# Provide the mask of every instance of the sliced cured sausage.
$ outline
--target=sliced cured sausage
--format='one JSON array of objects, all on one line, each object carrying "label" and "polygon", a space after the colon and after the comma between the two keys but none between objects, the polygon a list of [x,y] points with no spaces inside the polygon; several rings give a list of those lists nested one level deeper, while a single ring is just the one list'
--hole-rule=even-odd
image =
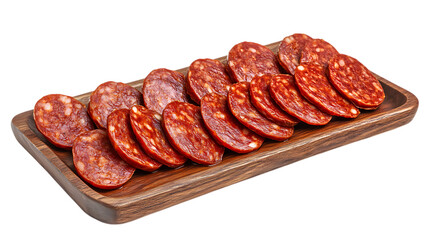
[{"label": "sliced cured sausage", "polygon": [[185,87],[185,78],[183,74],[178,72],[163,68],[159,68],[161,69],[156,69],[149,73],[147,77],[144,80],[142,89],[144,105],[147,109],[153,110],[159,114],[162,114],[163,110],[168,103],[175,101],[188,102]]},{"label": "sliced cured sausage", "polygon": [[126,109],[120,109],[112,112],[109,116],[107,120],[107,129],[109,138],[114,148],[124,161],[134,167],[142,170],[151,172],[156,170],[163,165],[147,156],[137,141],[130,124],[130,110]]},{"label": "sliced cured sausage", "polygon": [[223,95],[227,96],[232,81],[229,76],[224,65],[220,61],[212,59],[198,59],[191,63],[188,71],[186,80],[187,84],[187,91],[192,100],[199,104],[200,104],[201,98],[206,94],[214,92]]},{"label": "sliced cured sausage", "polygon": [[206,95],[202,98],[201,105],[201,113],[205,124],[212,136],[220,144],[229,149],[238,153],[247,153],[258,149],[262,144],[264,140],[263,138],[251,131],[239,122],[231,113],[228,108],[227,101],[227,97],[216,93],[211,93]]},{"label": "sliced cured sausage", "polygon": [[305,99],[300,93],[298,89],[295,85],[293,77],[290,75],[280,74],[274,76],[271,80],[269,89],[272,97],[280,107],[291,115],[304,122],[311,125],[324,125],[328,123],[333,117],[321,111]]},{"label": "sliced cured sausage", "polygon": [[313,39],[305,44],[304,48],[302,51],[300,63],[308,63],[319,64],[326,68],[330,59],[339,54],[337,50],[330,44],[322,39]]},{"label": "sliced cured sausage", "polygon": [[140,105],[132,106],[130,113],[131,125],[137,139],[141,146],[148,155],[159,162],[169,167],[174,168],[181,166],[186,162],[186,158],[175,150],[173,148],[167,140],[162,128],[161,119],[161,115]]},{"label": "sliced cured sausage", "polygon": [[241,83],[237,83],[232,85],[228,95],[228,102],[229,108],[234,116],[244,125],[259,135],[263,137],[268,138],[273,140],[282,141],[287,139],[291,137],[293,133],[293,127],[284,127],[277,124],[265,118],[262,114],[258,112],[256,108],[251,104],[249,90],[249,82],[243,82]]},{"label": "sliced cured sausage", "polygon": [[206,130],[201,116],[200,107],[187,103],[174,101],[168,104],[163,111],[163,125],[167,138],[173,147],[178,151],[194,162],[205,165],[213,165],[221,162],[224,151],[224,147],[215,142],[215,141]]},{"label": "sliced cured sausage", "polygon": [[73,145],[73,142],[77,136],[83,132],[94,129],[94,125],[87,112],[85,105],[73,98],[69,96],[58,94],[50,94],[52,95],[47,95],[38,100],[34,107],[33,116],[37,129],[44,135],[49,142],[58,147],[67,149],[71,149]]},{"label": "sliced cured sausage", "polygon": [[117,109],[130,109],[133,105],[140,104],[142,97],[140,92],[134,88],[124,83],[118,82],[109,81],[102,84],[97,87],[96,90],[91,93],[89,107],[89,113],[94,122],[97,126],[99,128],[105,129],[107,126],[107,118],[110,114],[112,112]]},{"label": "sliced cured sausage", "polygon": [[340,54],[330,60],[328,70],[329,68],[329,79],[332,85],[345,97],[358,107],[364,109],[376,109],[384,100],[385,96],[384,91],[381,85],[374,75],[362,64],[354,58],[343,54]]},{"label": "sliced cured sausage", "polygon": [[251,101],[254,107],[267,118],[272,121],[282,126],[292,127],[292,126],[296,125],[299,121],[282,110],[274,101],[270,95],[269,90],[269,85],[271,80],[274,75],[264,75],[262,76],[255,76],[250,83],[249,89],[250,93]]},{"label": "sliced cured sausage", "polygon": [[267,47],[256,43],[250,42],[242,42],[237,44],[229,51],[228,58],[228,69],[232,78],[237,82],[250,82],[254,76],[268,74],[279,74],[280,72],[277,60],[275,54]]},{"label": "sliced cured sausage", "polygon": [[295,78],[297,86],[303,96],[321,110],[328,114],[348,118],[356,118],[360,112],[353,104],[341,96],[329,82],[325,74],[325,70],[322,65],[314,64],[301,64],[296,69]]},{"label": "sliced cured sausage", "polygon": [[103,189],[112,189],[120,187],[128,181],[132,176],[136,168],[134,168],[121,159],[111,144],[107,132],[101,129],[97,129],[83,133],[77,137],[74,143],[72,151],[73,157],[73,161],[77,174],[88,183],[95,187]]},{"label": "sliced cured sausage", "polygon": [[289,73],[293,75],[295,74],[295,68],[299,65],[302,51],[307,42],[313,40],[311,37],[305,34],[294,34],[284,38],[280,44],[278,52],[278,57],[280,65]]}]

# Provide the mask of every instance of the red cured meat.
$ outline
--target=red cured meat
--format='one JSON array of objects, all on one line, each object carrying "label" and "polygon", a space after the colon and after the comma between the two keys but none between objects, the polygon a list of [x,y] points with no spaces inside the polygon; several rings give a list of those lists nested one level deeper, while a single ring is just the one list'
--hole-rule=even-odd
[{"label": "red cured meat", "polygon": [[271,80],[274,75],[264,75],[262,76],[255,76],[250,83],[250,93],[251,101],[254,107],[267,118],[272,121],[282,126],[291,127],[297,124],[299,121],[282,110],[275,102],[270,95],[269,89],[269,85]]},{"label": "red cured meat", "polygon": [[185,86],[185,76],[181,73],[163,68],[152,70],[144,80],[142,89],[144,105],[147,109],[153,110],[159,114],[162,114],[163,110],[168,103],[175,101],[188,102]]},{"label": "red cured meat", "polygon": [[224,65],[220,61],[211,59],[198,59],[191,63],[188,71],[186,80],[187,84],[187,91],[193,101],[200,104],[202,97],[207,94],[214,92],[223,95],[227,96],[232,81],[229,76]]},{"label": "red cured meat", "polygon": [[340,54],[330,60],[329,65],[329,79],[332,85],[345,97],[358,107],[364,109],[376,109],[384,100],[385,96],[384,91],[381,85],[374,75],[362,64],[357,60],[349,56],[342,54]]},{"label": "red cured meat", "polygon": [[360,112],[353,104],[341,96],[329,82],[325,74],[325,70],[323,66],[316,64],[301,64],[296,69],[295,77],[296,83],[301,94],[308,100],[321,110],[328,114],[348,118],[356,118]]},{"label": "red cured meat", "polygon": [[99,128],[105,129],[107,126],[107,118],[110,114],[112,112],[117,109],[130,109],[133,105],[140,104],[142,97],[140,92],[132,87],[124,83],[118,82],[109,81],[102,84],[97,87],[95,91],[91,93],[89,107],[89,113],[94,122],[97,126]]},{"label": "red cured meat", "polygon": [[137,141],[130,124],[130,114],[128,109],[120,109],[112,112],[109,116],[107,120],[107,129],[109,138],[114,148],[124,161],[134,167],[142,170],[151,172],[156,170],[163,165],[147,156]]},{"label": "red cured meat", "polygon": [[107,132],[105,130],[97,129],[83,133],[77,137],[74,143],[72,151],[73,155],[73,162],[78,175],[84,180],[95,187],[103,189],[112,189],[120,187],[128,181],[132,176],[136,168],[134,168],[121,159],[111,144],[109,140]]},{"label": "red cured meat", "polygon": [[131,125],[137,139],[141,146],[148,155],[159,162],[169,167],[174,168],[181,166],[185,163],[187,159],[176,151],[170,144],[167,139],[162,128],[161,119],[163,118],[159,114],[140,105],[132,106],[130,113]]},{"label": "red cured meat", "polygon": [[301,57],[300,64],[305,63],[319,64],[326,68],[330,59],[339,54],[337,50],[330,44],[322,39],[313,39],[313,40],[306,43],[303,50],[302,51]]},{"label": "red cured meat", "polygon": [[94,125],[87,112],[85,105],[71,97],[59,94],[52,94],[43,97],[39,100],[37,102],[34,107],[33,116],[37,129],[44,135],[49,142],[58,147],[67,149],[71,149],[73,145],[73,142],[77,136],[83,132],[94,129]]},{"label": "red cured meat", "polygon": [[263,137],[268,138],[273,140],[282,141],[287,139],[291,137],[293,133],[293,127],[284,127],[277,124],[269,120],[259,113],[255,107],[251,104],[249,90],[249,83],[245,82],[237,83],[232,85],[228,95],[228,102],[229,108],[234,116],[244,125],[259,135]]},{"label": "red cured meat", "polygon": [[294,78],[290,75],[280,74],[274,76],[271,80],[269,89],[272,97],[280,107],[291,115],[304,122],[311,125],[324,125],[328,123],[333,117],[321,111],[305,99],[300,93],[296,86],[295,87]]},{"label": "red cured meat", "polygon": [[224,147],[215,142],[215,141],[206,130],[204,124],[200,111],[200,107],[187,103],[174,101],[168,104],[163,111],[163,125],[167,138],[172,146],[178,151],[194,162],[204,165],[213,165],[221,162],[224,151]]},{"label": "red cured meat", "polygon": [[230,73],[232,78],[237,82],[249,82],[256,76],[267,74],[279,74],[280,72],[276,56],[270,49],[265,46],[256,43],[250,42],[242,42],[237,44],[229,51],[228,58],[228,69]]},{"label": "red cured meat", "polygon": [[303,49],[307,42],[314,40],[306,34],[294,34],[284,38],[280,44],[278,52],[278,57],[280,65],[289,73],[293,75],[295,74],[295,68],[300,64],[301,54]]},{"label": "red cured meat", "polygon": [[258,149],[262,144],[264,140],[263,138],[251,131],[239,122],[228,109],[227,101],[227,97],[216,93],[211,93],[203,96],[201,103],[201,113],[205,124],[212,136],[220,144],[229,149],[238,153],[247,153]]}]

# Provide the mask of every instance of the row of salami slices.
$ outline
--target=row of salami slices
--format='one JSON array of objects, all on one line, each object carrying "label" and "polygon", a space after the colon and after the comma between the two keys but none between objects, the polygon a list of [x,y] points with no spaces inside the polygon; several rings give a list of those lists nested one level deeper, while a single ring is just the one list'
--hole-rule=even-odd
[{"label": "row of salami slices", "polygon": [[284,38],[276,55],[267,47],[251,42],[243,42],[236,45],[229,52],[226,66],[216,59],[198,59],[190,65],[186,77],[181,73],[163,68],[154,70],[144,79],[141,92],[126,84],[118,82],[107,82],[100,85],[91,94],[87,110],[86,106],[74,98],[59,94],[46,95],[36,103],[34,110],[34,120],[39,131],[55,146],[72,150],[74,165],[79,176],[95,187],[109,189],[120,187],[131,178],[136,168],[150,172],[157,170],[163,165],[172,168],[180,167],[189,159],[196,163],[204,165],[214,165],[222,161],[225,148],[238,153],[246,153],[259,149],[266,138],[282,142],[292,136],[295,125],[301,121],[311,125],[326,125],[334,116],[354,118],[360,114],[359,109],[376,109],[382,102],[385,96],[381,85],[371,72],[354,58],[338,53],[333,46],[321,39],[315,39],[303,34],[295,34]]}]

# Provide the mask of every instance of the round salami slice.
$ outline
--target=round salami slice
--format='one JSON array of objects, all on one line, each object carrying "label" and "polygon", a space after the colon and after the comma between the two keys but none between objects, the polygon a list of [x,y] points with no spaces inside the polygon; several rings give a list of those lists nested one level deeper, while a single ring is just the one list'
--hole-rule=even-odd
[{"label": "round salami slice", "polygon": [[101,129],[97,129],[83,133],[77,137],[74,143],[72,151],[73,157],[73,162],[76,170],[79,176],[88,183],[95,187],[103,189],[112,189],[120,187],[130,179],[135,171],[135,169],[124,161],[117,153],[111,144],[108,135],[106,131]]},{"label": "round salami slice", "polygon": [[313,40],[311,37],[305,34],[294,34],[284,38],[280,44],[278,52],[278,57],[280,65],[289,73],[293,75],[295,74],[295,68],[299,65],[302,51],[307,42]]},{"label": "round salami slice", "polygon": [[328,114],[348,118],[356,118],[360,112],[353,104],[341,96],[329,82],[325,74],[325,70],[322,65],[314,64],[301,64],[296,69],[295,78],[296,84],[301,94],[308,100],[321,110]]},{"label": "round salami slice", "polygon": [[268,74],[279,74],[280,72],[276,56],[270,49],[265,46],[256,43],[250,42],[242,42],[237,44],[229,51],[228,58],[228,69],[230,73],[232,78],[237,82],[250,82],[254,76]]},{"label": "round salami slice", "polygon": [[211,59],[198,59],[191,63],[188,71],[186,80],[187,84],[187,91],[192,100],[199,104],[200,104],[202,97],[207,94],[214,92],[223,95],[227,96],[230,86],[232,82],[228,74],[224,65],[220,61]]},{"label": "round salami slice", "polygon": [[313,105],[306,100],[299,92],[299,91],[295,85],[293,77],[290,75],[281,74],[273,76],[271,80],[269,89],[272,97],[280,107],[291,115],[304,122],[310,125],[326,125],[333,117],[321,111]]},{"label": "round salami slice", "polygon": [[264,139],[248,129],[237,120],[231,113],[228,108],[227,101],[227,97],[216,93],[211,93],[203,96],[201,103],[201,113],[205,124],[212,136],[220,144],[229,149],[238,153],[247,153],[258,149],[263,143]]},{"label": "round salami slice", "polygon": [[126,109],[120,109],[112,112],[109,116],[107,120],[107,129],[109,138],[114,148],[124,161],[134,167],[142,170],[151,172],[156,170],[163,165],[147,156],[138,143],[131,127],[130,122],[130,110]]},{"label": "round salami slice", "polygon": [[99,129],[100,128],[105,129],[107,126],[107,118],[111,112],[117,109],[130,109],[133,105],[140,104],[142,97],[140,92],[134,88],[124,83],[118,82],[109,81],[102,84],[97,87],[95,91],[91,93],[89,107],[89,113],[91,117]]},{"label": "round salami slice", "polygon": [[245,82],[237,83],[232,85],[228,95],[228,102],[229,108],[234,116],[244,125],[259,135],[263,137],[268,138],[273,140],[282,141],[287,139],[291,137],[293,133],[293,127],[284,127],[277,124],[271,121],[266,118],[251,104],[249,90],[249,83]]},{"label": "round salami slice", "polygon": [[148,155],[159,162],[171,168],[175,168],[183,165],[187,159],[176,151],[170,144],[167,139],[162,128],[161,119],[161,115],[140,105],[132,106],[130,113],[131,125],[137,139],[141,146]]},{"label": "round salami slice", "polygon": [[328,65],[329,60],[338,54],[339,54],[337,50],[330,44],[322,39],[313,39],[305,44],[304,48],[301,55],[300,64],[303,63],[310,63],[319,64],[326,68]]},{"label": "round salami slice", "polygon": [[178,72],[170,70],[163,68],[159,68],[161,69],[156,69],[149,73],[147,77],[144,80],[142,89],[144,105],[147,109],[153,110],[159,114],[162,114],[163,110],[168,103],[175,101],[188,102],[185,87],[185,79],[184,75]]},{"label": "round salami slice", "polygon": [[94,125],[87,112],[85,105],[72,97],[59,94],[50,94],[52,95],[47,95],[38,100],[34,107],[33,116],[37,129],[45,136],[47,140],[57,147],[67,149],[71,149],[73,145],[73,142],[77,136],[83,132],[94,129]]},{"label": "round salami slice", "polygon": [[329,68],[329,79],[332,85],[345,97],[359,108],[371,110],[377,108],[384,100],[385,96],[384,91],[381,85],[374,75],[362,64],[354,58],[343,54],[340,54],[330,60],[328,70]]},{"label": "round salami slice", "polygon": [[206,130],[201,116],[200,107],[187,103],[174,101],[168,104],[163,111],[163,125],[167,138],[173,147],[188,158],[197,163],[204,165],[212,165],[220,163],[224,153],[224,147],[215,142],[215,141]]},{"label": "round salami slice", "polygon": [[291,127],[297,124],[299,121],[282,110],[274,101],[270,95],[269,90],[269,85],[272,77],[277,75],[265,75],[261,76],[256,76],[251,80],[249,89],[250,93],[251,101],[254,107],[267,118],[272,121],[282,126]]}]

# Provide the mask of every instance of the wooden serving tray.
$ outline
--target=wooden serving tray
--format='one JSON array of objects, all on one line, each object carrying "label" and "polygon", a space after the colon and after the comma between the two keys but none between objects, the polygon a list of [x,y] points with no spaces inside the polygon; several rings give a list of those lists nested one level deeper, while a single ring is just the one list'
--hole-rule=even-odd
[{"label": "wooden serving tray", "polygon": [[[288,141],[280,142],[266,140],[259,150],[246,154],[238,154],[231,152],[226,152],[223,161],[216,166],[208,167],[193,164],[189,161],[184,167],[177,169],[162,168],[154,173],[147,173],[140,171],[136,171],[132,179],[119,189],[113,190],[102,190],[91,187],[77,176],[73,163],[71,152],[59,149],[50,144],[37,130],[32,116],[32,110],[21,113],[15,116],[12,121],[12,129],[17,139],[21,144],[48,172],[86,213],[99,220],[108,223],[124,223],[224,187],[300,160],[319,153],[396,128],[409,122],[413,119],[418,107],[418,100],[414,95],[381,77],[376,75],[385,90],[386,98],[382,105],[375,111],[364,111],[355,119],[334,118],[328,125],[319,127],[308,125],[301,123],[296,126],[294,135]],[[80,101],[87,105],[91,93],[86,93],[75,97]],[[141,88],[143,81],[139,80],[128,84],[138,89]],[[277,52],[280,41],[266,46]],[[186,74],[188,67],[176,71]],[[218,59],[225,63],[226,56]]]}]

